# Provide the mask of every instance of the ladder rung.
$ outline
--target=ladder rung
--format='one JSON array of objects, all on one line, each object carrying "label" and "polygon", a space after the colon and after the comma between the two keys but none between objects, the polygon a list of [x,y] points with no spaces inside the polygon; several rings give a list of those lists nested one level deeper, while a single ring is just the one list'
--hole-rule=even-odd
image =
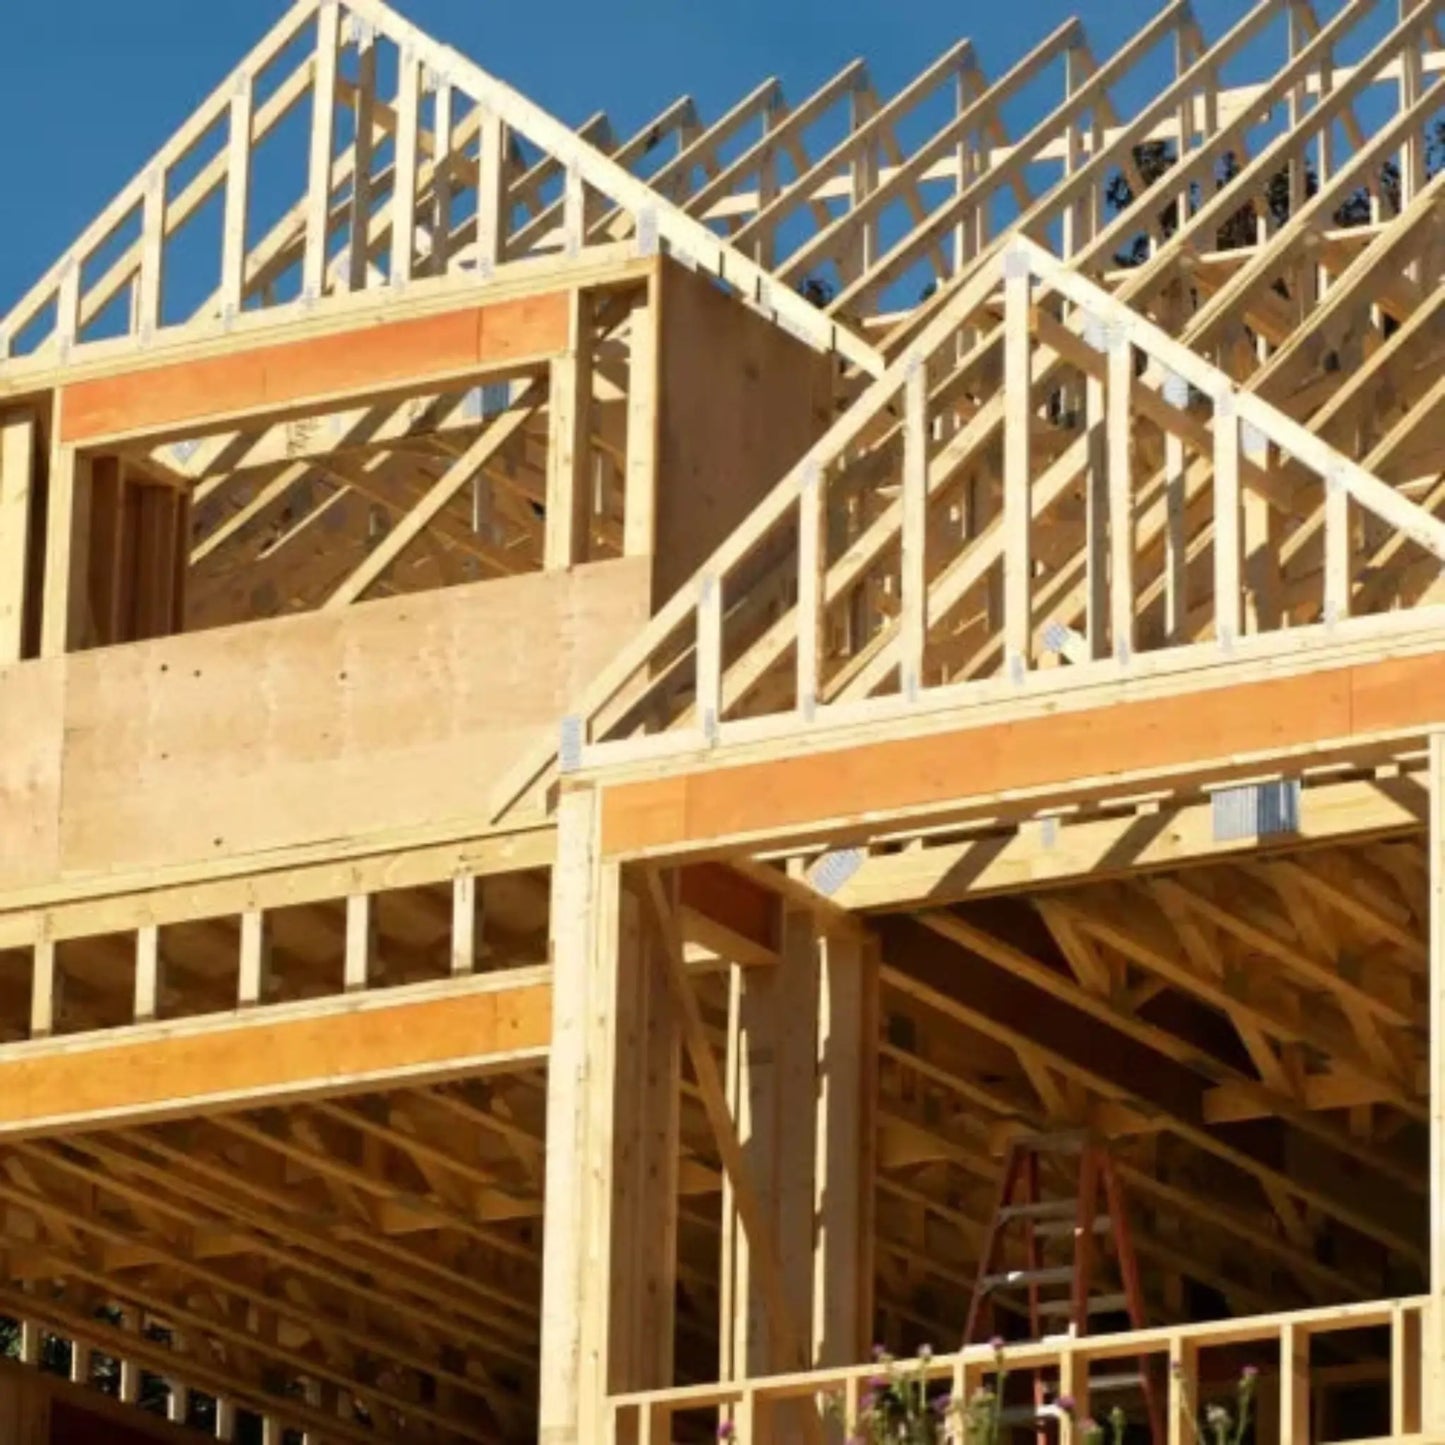
[{"label": "ladder rung", "polygon": [[[1034,1232],[1036,1237],[1045,1238],[1058,1238],[1073,1234],[1078,1226],[1072,1218],[1067,1223],[1044,1223],[1036,1226]],[[1092,1232],[1098,1234],[1106,1233],[1112,1228],[1112,1221],[1108,1215],[1096,1216],[1093,1222]]]},{"label": "ladder rung", "polygon": [[[1087,1302],[1087,1311],[1090,1315],[1119,1312],[1127,1309],[1127,1299],[1123,1294],[1093,1295]],[[1056,1316],[1070,1314],[1073,1302],[1067,1300],[1039,1302],[1039,1314]]]},{"label": "ladder rung", "polygon": [[1016,1145],[1020,1150],[1032,1153],[1064,1153],[1082,1150],[1089,1142],[1088,1132],[1084,1130],[1066,1130],[1054,1132],[1020,1136]]},{"label": "ladder rung", "polygon": [[1032,1285],[1066,1284],[1072,1282],[1075,1270],[1070,1266],[1011,1270],[984,1276],[981,1282],[983,1290],[992,1290],[996,1288]]},{"label": "ladder rung", "polygon": [[1006,1206],[998,1210],[997,1217],[1000,1221],[1019,1219],[1037,1220],[1056,1219],[1074,1220],[1077,1212],[1077,1202],[1073,1200],[1058,1200],[1027,1204]]}]

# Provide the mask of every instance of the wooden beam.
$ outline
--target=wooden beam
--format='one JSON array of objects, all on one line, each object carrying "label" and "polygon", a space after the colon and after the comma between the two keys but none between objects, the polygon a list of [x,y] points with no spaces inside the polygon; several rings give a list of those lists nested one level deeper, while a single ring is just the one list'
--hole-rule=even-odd
[{"label": "wooden beam", "polygon": [[1417,774],[1305,783],[1300,792],[1298,826],[1286,834],[1218,838],[1213,804],[1208,800],[1089,818],[1032,820],[962,841],[871,854],[830,896],[833,903],[849,909],[893,909],[923,904],[942,905],[970,898],[1085,879],[1092,880],[1271,849],[1291,849],[1332,840],[1386,835],[1421,828],[1426,820],[1426,790]]},{"label": "wooden beam", "polygon": [[527,969],[465,981],[380,990],[360,995],[128,1030],[123,1037],[89,1036],[9,1046],[0,1051],[0,1134],[9,1135],[249,1105],[259,1099],[304,1097],[386,1080],[440,1079],[485,1070],[512,1069],[545,1061],[550,1038],[550,971]]},{"label": "wooden beam", "polygon": [[1291,759],[1380,739],[1416,739],[1445,713],[1445,658],[1433,651],[1259,680],[1245,667],[1235,679],[1222,668],[1191,686],[1188,678],[1166,695],[1136,696],[1124,685],[1107,701],[1049,713],[1011,709],[1007,720],[892,736],[827,747],[825,733],[816,727],[772,761],[731,762],[726,748],[712,749],[712,763],[688,768],[680,759],[668,777],[617,782],[604,791],[602,846],[608,856],[701,850],[771,834],[775,840],[853,825],[866,814],[873,820],[991,804],[1001,796],[1045,798],[1171,778],[1205,779],[1225,765],[1237,776],[1246,758]]},{"label": "wooden beam", "polygon": [[143,438],[215,429],[238,420],[285,414],[356,397],[433,388],[490,370],[517,369],[543,363],[568,348],[569,293],[560,290],[412,319],[374,322],[310,339],[236,348],[223,355],[136,369],[116,375],[64,386],[60,440],[67,446],[107,438]]}]

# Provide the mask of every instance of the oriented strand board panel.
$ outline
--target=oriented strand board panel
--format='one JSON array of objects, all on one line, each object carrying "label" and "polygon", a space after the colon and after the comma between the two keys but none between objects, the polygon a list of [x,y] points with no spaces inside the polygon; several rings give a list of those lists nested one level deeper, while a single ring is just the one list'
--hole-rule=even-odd
[{"label": "oriented strand board panel", "polygon": [[462,376],[474,370],[547,357],[567,348],[569,317],[567,294],[561,291],[409,320],[372,323],[337,334],[258,347],[231,354],[139,369],[113,377],[79,382],[63,389],[62,439],[79,444],[106,437],[168,431],[269,409],[280,410],[325,399],[405,387],[422,387],[434,379]]},{"label": "oriented strand board panel", "polygon": [[46,880],[59,868],[59,831],[65,687],[69,661],[68,657],[14,664],[0,670],[0,878],[12,886]]},{"label": "oriented strand board panel", "polygon": [[[555,737],[561,716],[586,684],[646,620],[647,560],[635,559],[473,584],[400,599],[73,655],[68,661],[59,828],[60,872],[72,878],[106,871],[235,857],[480,815],[502,774],[527,750]],[[55,800],[41,789],[44,759],[37,754],[35,786],[17,788],[14,807],[0,808],[0,837],[6,837],[0,888],[34,876],[8,835],[44,833],[33,807]],[[34,724],[39,738],[60,733],[53,710]],[[6,726],[21,726],[14,709],[0,709]],[[21,687],[38,665],[21,664]]]},{"label": "oriented strand board panel", "polygon": [[658,494],[656,516],[655,602],[660,606],[714,551],[830,425],[832,418],[832,363],[699,275],[669,261],[662,268],[660,343]]}]

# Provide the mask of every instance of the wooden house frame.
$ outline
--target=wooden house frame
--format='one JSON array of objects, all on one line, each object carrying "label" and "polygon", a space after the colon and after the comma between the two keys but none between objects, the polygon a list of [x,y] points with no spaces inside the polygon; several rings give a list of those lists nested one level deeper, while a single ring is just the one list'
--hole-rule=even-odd
[{"label": "wooden house frame", "polygon": [[[1173,0],[1111,55],[1070,20],[1004,70],[963,40],[890,95],[856,61],[798,100],[770,79],[713,120],[684,97],[626,136],[602,113],[573,130],[378,0],[300,0],[0,323],[0,1335],[0,1439],[66,1445],[78,1417],[101,1439],[613,1445],[830,1439],[867,1408],[875,1340],[957,1401],[998,1377],[993,1347],[960,1344],[1010,1146],[1063,1133],[1107,1146],[1126,1193],[1148,1326],[1008,1342],[1009,1368],[1074,1401],[1034,1433],[1079,1445],[1120,1359],[1156,1377],[1171,1445],[1248,1363],[1259,1368],[1257,1440],[1445,1439],[1445,0],[1259,0],[1221,34]],[[1139,1393],[1123,1396],[1131,1445],[1148,1431]]]}]

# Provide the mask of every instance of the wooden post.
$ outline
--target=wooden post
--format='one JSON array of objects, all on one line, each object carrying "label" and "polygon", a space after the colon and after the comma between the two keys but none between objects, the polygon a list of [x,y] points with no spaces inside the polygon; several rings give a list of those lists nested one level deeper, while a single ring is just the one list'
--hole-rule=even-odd
[{"label": "wooden post", "polygon": [[369,281],[370,221],[373,198],[372,181],[377,71],[377,47],[373,36],[364,33],[357,41],[357,79],[355,84],[352,189],[350,208],[350,236],[347,254],[347,286],[354,291],[366,290]]},{"label": "wooden post", "polygon": [[1109,483],[1110,479],[1105,388],[1104,381],[1091,370],[1084,377],[1085,427],[1087,458],[1085,509],[1086,626],[1088,656],[1096,660],[1107,655],[1110,588],[1108,561]]},{"label": "wooden post", "polygon": [[453,195],[451,168],[454,129],[453,120],[454,94],[452,85],[442,82],[436,86],[433,131],[434,140],[432,197],[430,273],[444,276],[448,267]]},{"label": "wooden post", "polygon": [[1280,1352],[1280,1445],[1310,1445],[1310,1410],[1309,1337],[1307,1332],[1292,1323],[1286,1323],[1282,1328]]},{"label": "wooden post", "polygon": [[[1186,640],[1188,627],[1186,499],[1186,460],[1183,442],[1173,431],[1167,431],[1164,438],[1165,530],[1165,603],[1164,628],[1167,642],[1177,644]],[[1171,388],[1166,386],[1166,400],[1182,411],[1187,403],[1187,386],[1181,379]]]},{"label": "wooden post", "polygon": [[677,1214],[681,1068],[680,1033],[654,926],[649,928],[641,900],[632,889],[623,888],[619,901],[618,1013],[616,1030],[615,1131],[612,1253],[623,1266],[614,1274],[607,1345],[609,1393],[665,1388],[673,1383],[678,1218]]},{"label": "wooden post", "polygon": [[474,973],[481,948],[482,923],[479,908],[479,880],[473,875],[461,875],[453,880],[453,908],[451,950],[451,971],[455,976]]},{"label": "wooden post", "polygon": [[876,1061],[877,951],[862,939],[827,936],[821,940],[817,1045],[817,1114],[813,1207],[817,1225],[813,1249],[813,1359],[819,1367],[850,1365],[864,1358],[871,1321],[871,1215]]},{"label": "wooden post", "polygon": [[544,561],[546,570],[561,570],[587,559],[591,512],[590,462],[591,348],[591,305],[584,293],[574,291],[570,349],[552,361],[550,369],[549,420]]},{"label": "wooden post", "polygon": [[615,1015],[619,871],[600,867],[597,855],[598,806],[593,790],[567,790],[559,799],[557,856],[552,875],[551,942],[553,973],[553,1028],[547,1080],[547,1134],[542,1295],[539,1439],[545,1445],[573,1445],[598,1438],[603,1400],[602,1347],[608,1296],[603,1262],[592,1252],[593,1241],[608,1236],[610,1210],[602,1184],[610,1175],[611,1120],[601,1101],[612,1102],[610,1058],[606,1043]]},{"label": "wooden post", "polygon": [[61,981],[57,964],[56,944],[53,939],[43,938],[36,943],[33,956],[30,1031],[31,1038],[43,1038],[52,1035],[60,1010]]},{"label": "wooden post", "polygon": [[270,972],[270,942],[264,915],[259,909],[249,909],[241,915],[238,997],[238,1005],[244,1007],[256,1005],[265,998]]},{"label": "wooden post", "polygon": [[344,967],[344,986],[347,992],[363,990],[369,986],[376,955],[376,917],[374,901],[370,894],[362,893],[347,897]]},{"label": "wooden post", "polygon": [[920,356],[910,359],[905,387],[901,546],[900,691],[908,699],[915,698],[922,684],[928,625],[927,593],[928,383],[926,360]]},{"label": "wooden post", "polygon": [[134,996],[134,1017],[137,1022],[150,1021],[157,1017],[162,981],[162,962],[158,927],[152,924],[143,926],[136,931],[136,966]]},{"label": "wooden post", "polygon": [[1016,248],[1005,253],[1004,392],[1005,417],[1004,440],[1004,649],[1006,674],[1020,681],[1027,670],[1031,654],[1031,600],[1032,596],[1030,434],[1032,424],[1030,334],[1031,278],[1027,256]]},{"label": "wooden post", "polygon": [[1109,572],[1110,628],[1113,655],[1120,661],[1127,662],[1134,651],[1134,565],[1135,535],[1131,440],[1132,425],[1133,349],[1125,335],[1111,335],[1107,360],[1107,424],[1110,562]]},{"label": "wooden post", "polygon": [[306,228],[302,273],[302,296],[313,301],[319,299],[324,290],[328,246],[335,121],[335,103],[339,34],[339,6],[335,0],[324,0],[318,15],[316,64],[313,82],[313,107],[311,120],[308,191],[305,213]]},{"label": "wooden post", "polygon": [[1445,1185],[1441,1185],[1445,1162],[1445,732],[1433,732],[1429,741],[1429,1006],[1428,1011],[1430,1099],[1430,1290],[1424,1325],[1423,1427],[1428,1434],[1445,1430]]},{"label": "wooden post", "polygon": [[1215,637],[1221,646],[1230,647],[1239,637],[1241,620],[1240,559],[1239,422],[1232,393],[1216,398],[1214,416],[1214,587]]},{"label": "wooden post", "polygon": [[43,656],[58,656],[81,644],[84,636],[87,602],[90,478],[90,463],[72,447],[57,444],[52,450],[49,475],[41,649]]},{"label": "wooden post", "polygon": [[[782,1268],[781,1288],[793,1317],[806,1322],[812,1317],[816,1140],[814,1111],[803,1103],[816,1097],[818,985],[818,941],[811,912],[791,909],[784,918],[782,956],[777,967],[735,969],[729,1039],[734,1056],[728,1069],[737,1091],[732,1107],[747,1168],[772,1231]],[[725,1260],[730,1256],[728,1296],[732,1310],[721,1326],[730,1336],[731,1378],[744,1378],[796,1367],[771,1325],[769,1302],[757,1276],[764,1265],[755,1258],[732,1188],[724,1186]]]},{"label": "wooden post", "polygon": [[223,228],[221,280],[219,298],[222,317],[229,319],[239,314],[244,302],[245,263],[250,186],[251,136],[253,116],[252,79],[248,74],[238,78],[230,109]]},{"label": "wooden post", "polygon": [[400,61],[392,200],[392,251],[390,279],[394,286],[406,286],[412,277],[415,248],[417,168],[421,71],[419,62],[414,52],[404,47]]},{"label": "wooden post", "polygon": [[1193,1341],[1180,1336],[1172,1336],[1169,1345],[1168,1411],[1166,1425],[1167,1445],[1192,1445],[1196,1437],[1198,1427],[1191,1414],[1198,1402],[1198,1366],[1197,1347]]},{"label": "wooden post", "polygon": [[1419,1434],[1421,1426],[1421,1392],[1423,1344],[1420,1309],[1397,1304],[1392,1309],[1391,1338],[1391,1434],[1395,1436]]},{"label": "wooden post", "polygon": [[797,601],[798,631],[796,650],[796,709],[805,718],[812,718],[819,693],[823,660],[826,651],[824,589],[826,542],[824,531],[827,511],[824,494],[825,480],[820,468],[810,462],[805,464],[799,497],[799,537]]},{"label": "wooden post", "polygon": [[488,276],[503,258],[507,230],[505,165],[507,139],[504,123],[495,111],[488,110],[481,115],[479,135],[479,163],[477,197],[477,264],[479,275]]},{"label": "wooden post", "polygon": [[25,412],[0,416],[0,665],[20,660],[23,650],[30,513],[35,461],[36,431],[34,418]]},{"label": "wooden post", "polygon": [[625,488],[623,526],[623,550],[625,556],[651,556],[655,546],[657,484],[659,364],[660,282],[656,272],[649,280],[646,299],[633,308],[629,331],[629,342]]}]

